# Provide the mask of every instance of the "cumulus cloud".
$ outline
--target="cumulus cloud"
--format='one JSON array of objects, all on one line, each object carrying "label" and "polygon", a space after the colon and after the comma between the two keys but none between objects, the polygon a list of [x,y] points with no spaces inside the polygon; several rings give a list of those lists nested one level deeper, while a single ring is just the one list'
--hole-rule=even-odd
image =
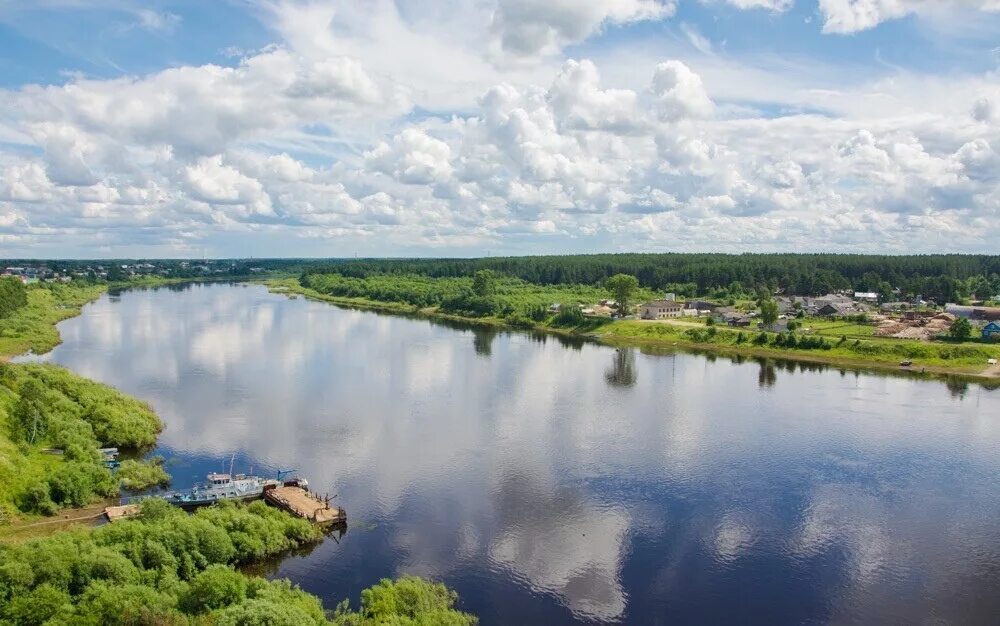
[{"label": "cumulus cloud", "polygon": [[661,19],[672,15],[676,8],[672,0],[498,0],[491,21],[491,31],[495,38],[495,44],[500,52],[522,57],[555,54],[568,45],[582,41],[607,25],[624,24],[639,21]]},{"label": "cumulus cloud", "polygon": [[[527,2],[477,5],[457,12],[491,10],[480,22],[484,39],[473,62],[462,44],[430,37],[436,26],[409,22],[393,2],[361,6],[276,3],[268,10],[311,37],[251,53],[230,67],[208,64],[105,80],[72,76],[63,84],[0,91],[0,196],[6,239],[25,246],[100,230],[104,246],[138,236],[184,246],[222,232],[233,235],[267,231],[320,242],[377,241],[379,254],[403,247],[479,251],[552,238],[562,245],[660,249],[796,249],[802,246],[865,250],[930,250],[948,232],[947,247],[989,248],[990,233],[976,224],[1000,211],[997,157],[1000,136],[993,76],[933,78],[904,74],[837,91],[801,88],[796,95],[825,114],[784,111],[763,113],[754,107],[733,105],[739,94],[718,72],[714,52],[690,61],[668,57],[634,65],[641,79],[625,81],[619,67],[584,58],[502,71],[485,60],[497,10],[526,24],[554,18],[542,40],[566,46],[611,25],[665,16],[669,4],[626,1],[579,3],[559,11]],[[454,55],[459,78],[452,82],[437,69],[438,83],[410,72],[431,71],[418,62],[391,69],[396,54],[386,56],[356,40],[364,15],[385,19],[372,25],[373,40],[381,45],[390,35],[438,46],[432,54]],[[426,108],[442,101],[434,85],[453,84],[456,106],[445,113]],[[750,72],[745,82],[759,85],[768,75]],[[352,55],[344,40],[368,52]],[[548,54],[546,44],[534,46],[536,57]],[[941,93],[933,100],[917,98],[920,93]],[[345,38],[331,36],[345,26]]]},{"label": "cumulus cloud", "polygon": [[[823,33],[849,34],[870,29],[883,22],[927,10],[935,10],[950,4],[944,0],[819,0],[819,9],[824,18]],[[964,7],[984,11],[1000,11],[1000,4],[995,0],[971,0],[957,4]]]},{"label": "cumulus cloud", "polygon": [[701,78],[680,61],[667,61],[656,66],[656,71],[653,75],[653,83],[650,90],[657,103],[657,110],[661,120],[673,122],[687,118],[698,117],[708,117],[712,112],[712,103],[701,82]]}]

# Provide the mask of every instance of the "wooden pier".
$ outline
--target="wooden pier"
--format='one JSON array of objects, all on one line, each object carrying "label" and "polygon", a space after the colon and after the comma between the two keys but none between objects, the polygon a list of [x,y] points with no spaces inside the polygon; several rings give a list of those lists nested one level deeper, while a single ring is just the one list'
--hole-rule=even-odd
[{"label": "wooden pier", "polygon": [[139,504],[126,504],[119,506],[109,506],[105,508],[104,513],[107,517],[109,522],[113,522],[137,516],[139,513]]},{"label": "wooden pier", "polygon": [[316,523],[329,523],[333,524],[346,523],[346,513],[342,508],[331,506],[328,498],[324,499],[299,486],[291,484],[264,489],[264,495],[265,501],[292,514]]}]

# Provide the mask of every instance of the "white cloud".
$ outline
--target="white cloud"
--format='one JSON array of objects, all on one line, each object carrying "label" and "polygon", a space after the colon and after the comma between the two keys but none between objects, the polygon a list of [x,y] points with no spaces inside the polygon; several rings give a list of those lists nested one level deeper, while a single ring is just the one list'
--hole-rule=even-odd
[{"label": "white cloud", "polygon": [[[234,66],[182,66],[140,76],[101,80],[73,75],[65,84],[0,91],[0,202],[5,203],[5,236],[40,241],[57,233],[84,243],[87,233],[99,233],[104,246],[141,236],[181,246],[227,237],[274,232],[289,240],[346,243],[368,239],[377,254],[402,248],[477,251],[519,245],[526,252],[539,237],[573,249],[795,249],[806,246],[845,250],[932,250],[948,231],[947,247],[990,249],[996,238],[977,224],[1000,211],[995,148],[1000,145],[995,73],[939,76],[897,71],[842,86],[812,65],[794,68],[793,76],[727,59],[725,41],[690,60],[638,50],[556,62],[540,49],[532,64],[495,65],[488,49],[496,4],[485,2],[447,9],[432,3],[416,14],[400,3],[273,3],[266,8],[287,41],[246,56]],[[639,2],[601,2],[571,7],[550,25],[561,47],[609,26],[665,14],[669,5]],[[525,23],[548,19],[550,7],[523,3],[502,5]],[[757,105],[764,84],[768,101]]]},{"label": "white cloud", "polygon": [[663,121],[676,121],[687,118],[708,116],[712,113],[713,105],[704,88],[700,77],[692,71],[681,61],[673,60],[657,65],[653,79],[651,91],[658,104],[658,114]]},{"label": "white cloud", "polygon": [[568,45],[581,42],[594,34],[606,25],[623,24],[639,21],[662,19],[673,14],[675,10],[674,2],[667,0],[498,0],[491,19],[491,31],[496,38],[495,43],[500,53],[523,57],[543,56],[556,54]]},{"label": "white cloud", "polygon": [[740,9],[746,10],[755,9],[762,9],[780,13],[789,10],[794,4],[796,0],[723,0],[728,4]]},{"label": "white cloud", "polygon": [[[849,34],[873,28],[881,23],[915,13],[939,11],[951,3],[946,0],[819,0],[819,9],[824,18],[823,33]],[[981,11],[1000,11],[1000,4],[995,0],[969,0],[965,2],[953,2],[954,5]]]}]

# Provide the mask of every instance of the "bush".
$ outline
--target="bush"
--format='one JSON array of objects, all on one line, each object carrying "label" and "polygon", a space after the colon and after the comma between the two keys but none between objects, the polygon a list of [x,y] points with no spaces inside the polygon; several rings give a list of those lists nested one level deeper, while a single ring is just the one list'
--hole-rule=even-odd
[{"label": "bush", "polygon": [[356,613],[351,612],[346,601],[338,606],[332,621],[336,626],[374,626],[378,624],[432,624],[440,626],[470,626],[476,623],[475,617],[456,610],[457,594],[439,583],[434,583],[412,576],[405,576],[395,581],[384,579],[374,586],[363,591],[360,610]]},{"label": "bush", "polygon": [[[306,626],[328,624],[320,600],[285,581],[270,581],[245,575],[232,567],[250,558],[268,557],[318,538],[321,533],[307,522],[257,502],[248,506],[225,504],[203,509],[191,516],[159,499],[143,501],[139,517],[87,531],[65,532],[19,544],[0,544],[0,624],[186,624]],[[331,617],[336,625],[389,624],[450,624],[461,626],[474,623],[474,618],[453,609],[458,597],[442,585],[407,576],[395,582],[385,581],[362,593],[361,610],[353,613],[344,602]],[[245,551],[238,546],[259,546],[259,550]]]},{"label": "bush", "polygon": [[584,320],[584,316],[580,308],[574,304],[569,304],[561,307],[559,312],[552,321],[552,326],[563,327],[572,327],[581,325]]},{"label": "bush", "polygon": [[170,476],[163,467],[164,461],[162,457],[156,457],[144,462],[129,459],[121,462],[117,472],[117,477],[122,487],[129,490],[136,491],[170,483]]}]

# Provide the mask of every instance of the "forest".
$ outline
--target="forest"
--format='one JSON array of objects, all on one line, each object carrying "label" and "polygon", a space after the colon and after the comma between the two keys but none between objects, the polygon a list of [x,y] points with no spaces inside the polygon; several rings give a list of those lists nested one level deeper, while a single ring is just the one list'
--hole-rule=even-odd
[{"label": "forest", "polygon": [[360,609],[352,611],[347,601],[327,612],[318,599],[284,580],[269,580],[244,574],[234,567],[316,543],[322,537],[317,527],[258,501],[245,506],[229,503],[203,508],[192,516],[158,498],[143,501],[139,517],[89,530],[68,531],[17,545],[0,545],[0,625],[66,624],[99,625],[118,624],[186,624],[304,626],[327,624],[338,626],[363,626],[377,624],[467,626],[475,623],[475,618],[454,609],[458,596],[441,585],[408,576],[394,582],[386,580],[362,592]]},{"label": "forest", "polygon": [[346,277],[361,278],[384,274],[405,274],[432,277],[472,277],[476,271],[484,269],[539,285],[597,285],[618,272],[638,277],[641,286],[660,291],[672,291],[680,295],[724,297],[766,289],[799,295],[820,295],[842,289],[881,292],[898,288],[903,295],[919,295],[938,302],[955,301],[972,295],[993,296],[1000,294],[1000,255],[919,255],[753,254],[667,253],[663,254],[598,254],[592,255],[501,257],[469,259],[369,259],[315,262],[305,268],[304,275],[337,273]]}]

